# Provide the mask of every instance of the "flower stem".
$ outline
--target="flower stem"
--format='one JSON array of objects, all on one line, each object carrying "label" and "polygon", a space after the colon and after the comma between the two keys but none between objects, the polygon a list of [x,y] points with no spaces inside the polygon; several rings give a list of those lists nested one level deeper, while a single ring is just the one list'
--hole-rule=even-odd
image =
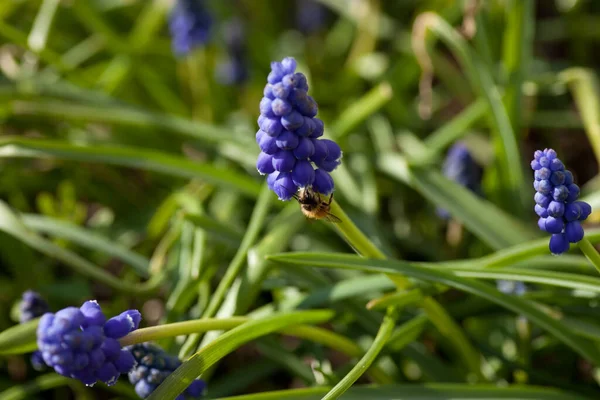
[{"label": "flower stem", "polygon": [[578,244],[580,248],[586,257],[596,269],[600,274],[600,255],[596,249],[585,236]]},{"label": "flower stem", "polygon": [[[431,297],[425,296],[419,304],[423,309],[430,320],[436,327],[456,349],[456,354],[463,359],[464,364],[468,367],[469,371],[480,379],[484,379],[481,369],[480,357],[478,353],[472,345],[460,327],[437,301]],[[360,231],[335,200],[331,203],[331,212],[339,218],[341,222],[335,225],[338,232],[356,251],[359,254],[367,258],[382,259],[386,259],[385,254],[372,243],[362,231]],[[410,281],[404,277],[387,275],[400,290],[406,289],[412,285]]]},{"label": "flower stem", "polygon": [[366,369],[370,367],[384,347],[391,335],[394,328],[397,315],[396,314],[395,308],[390,308],[380,327],[378,332],[372,344],[365,354],[345,377],[332,388],[321,400],[333,400],[338,398],[345,392],[359,379]]}]

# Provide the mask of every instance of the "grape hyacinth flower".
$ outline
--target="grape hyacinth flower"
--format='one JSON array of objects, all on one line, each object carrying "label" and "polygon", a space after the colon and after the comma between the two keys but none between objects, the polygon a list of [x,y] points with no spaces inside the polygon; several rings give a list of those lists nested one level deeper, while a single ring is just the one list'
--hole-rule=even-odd
[{"label": "grape hyacinth flower", "polygon": [[[143,399],[147,398],[173,371],[181,365],[181,361],[177,357],[168,354],[158,346],[148,343],[142,343],[126,347],[133,356],[136,362],[136,366],[129,372],[128,376],[131,383],[135,386],[135,390],[139,397]],[[204,392],[206,385],[202,379],[196,379],[190,385],[176,400],[184,400],[199,398]]]},{"label": "grape hyacinth flower", "polygon": [[101,380],[108,385],[114,385],[121,374],[129,372],[134,366],[135,360],[129,351],[121,349],[118,339],[138,328],[142,315],[136,310],[128,310],[115,317],[107,320],[100,307],[96,301],[86,301],[80,308],[68,307],[55,313],[47,313],[42,316],[37,331],[37,343],[45,363],[61,375],[77,379],[90,386]]},{"label": "grape hyacinth flower", "polygon": [[[22,293],[22,299],[19,306],[19,322],[22,324],[39,317],[49,311],[49,305],[39,293],[29,290]],[[42,354],[38,349],[32,353],[30,360],[32,365],[35,370],[40,371],[44,370],[46,366],[43,360]]]},{"label": "grape hyacinth flower", "polygon": [[[467,188],[476,194],[481,195],[481,177],[482,173],[481,168],[473,158],[467,146],[462,142],[456,142],[448,151],[442,167],[443,174],[448,178]],[[444,219],[449,219],[450,215],[448,211],[442,208],[437,208],[437,214]]]},{"label": "grape hyacinth flower", "polygon": [[523,282],[519,281],[503,280],[498,280],[496,283],[497,290],[501,292],[507,294],[515,295],[519,296],[524,294],[527,290],[527,286]]},{"label": "grape hyacinth flower", "polygon": [[224,37],[225,47],[227,51],[227,56],[226,60],[220,62],[217,67],[217,77],[220,83],[227,85],[234,85],[244,83],[248,78],[248,66],[246,53],[245,30],[243,23],[239,18],[233,18],[224,25]]},{"label": "grape hyacinth flower", "polygon": [[531,166],[534,171],[534,187],[536,191],[534,198],[536,203],[535,212],[539,216],[538,225],[540,229],[552,234],[549,244],[550,251],[557,255],[568,251],[571,243],[577,243],[583,239],[584,233],[581,223],[589,216],[592,210],[588,203],[581,201],[577,201],[581,190],[573,181],[573,174],[566,169],[553,149],[536,150]]},{"label": "grape hyacinth flower", "polygon": [[297,10],[296,17],[296,25],[301,32],[305,34],[310,34],[315,32],[322,28],[325,24],[327,19],[327,9],[321,4],[313,0],[296,0],[296,6]]},{"label": "grape hyacinth flower", "polygon": [[207,8],[204,0],[176,0],[169,17],[169,27],[172,39],[172,47],[175,54],[179,56],[184,56],[188,54],[195,48],[204,45],[209,39],[211,29],[213,20],[211,15]]},{"label": "grape hyacinth flower", "polygon": [[261,150],[256,165],[260,175],[268,174],[267,181],[269,188],[275,192],[280,200],[290,200],[299,188],[311,187],[315,192],[327,195],[334,191],[334,183],[330,173],[341,163],[342,151],[334,141],[320,138],[323,134],[324,128],[323,122],[316,117],[318,109],[316,101],[308,94],[307,80],[304,74],[296,72],[296,62],[294,58],[288,57],[279,62],[273,62],[263,97],[260,103],[259,129],[256,135],[256,140]]}]

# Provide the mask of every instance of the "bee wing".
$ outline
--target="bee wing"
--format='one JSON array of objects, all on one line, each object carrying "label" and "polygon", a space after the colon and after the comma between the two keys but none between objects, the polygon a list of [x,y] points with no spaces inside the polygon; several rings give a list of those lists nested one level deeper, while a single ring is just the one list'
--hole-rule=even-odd
[{"label": "bee wing", "polygon": [[340,223],[342,222],[341,219],[334,215],[330,213],[327,213],[325,217],[325,218],[328,222],[335,223]]}]

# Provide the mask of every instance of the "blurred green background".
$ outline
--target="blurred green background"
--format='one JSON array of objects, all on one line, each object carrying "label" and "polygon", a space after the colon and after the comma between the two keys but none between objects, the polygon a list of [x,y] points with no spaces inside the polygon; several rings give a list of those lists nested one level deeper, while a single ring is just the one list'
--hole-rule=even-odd
[{"label": "blurred green background", "polygon": [[[552,147],[575,176],[585,200],[599,207],[600,109],[597,75],[600,34],[600,2],[589,0],[317,0],[205,0],[213,21],[208,42],[186,56],[174,57],[167,23],[172,0],[4,0],[0,10],[0,330],[17,322],[16,305],[23,290],[34,289],[46,297],[54,310],[98,298],[109,315],[132,306],[142,311],[144,327],[207,316],[207,307],[222,316],[316,307],[336,310],[336,319],[325,326],[368,349],[383,314],[363,308],[367,301],[393,289],[390,282],[356,271],[289,268],[256,256],[285,251],[353,251],[325,223],[306,223],[296,204],[285,205],[272,196],[256,232],[249,234],[248,224],[264,179],[255,171],[258,106],[272,61],[294,56],[307,79],[328,137],[337,140],[344,152],[343,166],[334,172],[336,201],[385,254],[396,259],[433,263],[481,257],[538,238],[529,165],[534,149]],[[543,330],[508,309],[455,289],[436,296],[461,327],[483,361],[481,381],[501,387],[513,383],[547,386],[597,398],[598,367]],[[245,346],[223,359],[208,381],[212,397],[336,383],[357,360],[312,342],[270,336]],[[445,336],[425,320],[403,334],[405,342],[385,351],[378,364],[393,383],[455,383],[460,391],[474,381]],[[534,276],[523,299],[562,323],[566,331],[596,347],[600,338],[597,282],[556,285]],[[90,390],[73,382],[56,381],[57,388],[42,391],[25,355],[0,357],[0,391],[23,384],[16,398],[92,399],[135,398],[125,377],[111,390],[100,384]],[[439,173],[446,149],[459,139],[465,142],[482,168],[482,198],[448,181]],[[535,259],[506,265],[596,278],[584,257],[573,254],[554,258],[541,246]],[[242,29],[243,80],[227,81],[232,29]],[[220,309],[208,304],[237,252],[241,270]],[[409,303],[397,324],[422,316],[420,308]],[[183,343],[182,337],[160,343],[177,354]],[[446,208],[453,217],[448,221],[437,217],[436,207]],[[439,389],[434,396],[401,398],[441,398],[452,390]],[[485,279],[518,279],[510,273]],[[598,222],[598,215],[591,214],[586,229]]]}]

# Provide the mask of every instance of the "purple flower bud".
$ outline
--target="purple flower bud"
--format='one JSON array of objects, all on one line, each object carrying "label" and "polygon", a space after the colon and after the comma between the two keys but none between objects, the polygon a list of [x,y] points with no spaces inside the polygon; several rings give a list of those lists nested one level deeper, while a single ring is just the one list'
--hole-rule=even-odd
[{"label": "purple flower bud", "polygon": [[548,210],[545,208],[541,206],[536,204],[534,208],[535,211],[538,216],[544,218],[548,217]]},{"label": "purple flower bud", "polygon": [[279,149],[284,150],[291,150],[297,147],[299,142],[299,138],[293,133],[285,129],[276,139],[276,144]]},{"label": "purple flower bud", "polygon": [[584,231],[579,221],[571,221],[566,224],[565,229],[565,233],[567,240],[571,243],[576,243],[582,240],[584,236]]},{"label": "purple flower bud", "polygon": [[330,172],[334,171],[340,164],[342,162],[338,161],[329,161],[325,160],[320,163],[317,166],[321,169],[325,171]]},{"label": "purple flower bud", "polygon": [[541,169],[535,171],[534,176],[535,179],[538,180],[546,180],[550,179],[551,173],[552,173],[550,169],[542,167]]},{"label": "purple flower bud", "polygon": [[581,211],[578,221],[583,221],[588,218],[589,215],[591,214],[592,210],[591,206],[587,203],[583,201],[579,201],[575,202],[579,207]]},{"label": "purple flower bud", "polygon": [[565,234],[553,234],[550,239],[549,248],[552,254],[558,255],[563,253],[569,250],[570,245],[567,239]]},{"label": "purple flower bud", "polygon": [[99,380],[105,383],[109,386],[114,385],[117,381],[120,375],[119,371],[117,369],[112,362],[106,362],[97,370],[96,376]]},{"label": "purple flower bud", "polygon": [[566,175],[564,171],[554,171],[551,176],[550,180],[552,184],[556,186],[565,184]]},{"label": "purple flower bud", "polygon": [[545,230],[550,233],[561,233],[564,228],[564,223],[562,219],[563,218],[556,218],[549,216],[545,221]]},{"label": "purple flower bud", "polygon": [[285,201],[290,200],[297,191],[297,188],[293,181],[292,176],[290,172],[280,172],[273,183],[273,191],[277,194],[279,199]]},{"label": "purple flower bud", "polygon": [[[259,139],[258,144],[262,152],[270,155],[274,154],[280,150],[277,144],[277,138],[271,136],[267,134],[262,134]],[[261,132],[263,131],[258,131]]]},{"label": "purple flower bud", "polygon": [[107,321],[104,326],[104,332],[107,337],[117,339],[122,337],[126,335],[134,330],[138,328],[141,318],[141,314],[136,310],[127,310],[119,315],[112,318]]},{"label": "purple flower bud", "polygon": [[261,175],[269,174],[275,171],[275,170],[272,164],[272,156],[267,154],[263,152],[261,152],[258,157],[256,166],[258,171]]},{"label": "purple flower bud", "polygon": [[195,379],[186,390],[185,393],[189,396],[193,397],[197,397],[202,396],[203,393],[206,387],[206,382],[202,380],[198,379]]},{"label": "purple flower bud", "polygon": [[295,72],[297,65],[296,60],[292,57],[287,57],[283,59],[281,63],[282,67],[282,71],[286,74],[292,74]]},{"label": "purple flower bud", "polygon": [[292,170],[296,162],[296,159],[291,151],[287,150],[280,150],[271,157],[273,157],[272,162],[275,170],[281,172],[288,172]]},{"label": "purple flower bud", "polygon": [[328,155],[328,148],[326,144],[321,140],[317,139],[313,139],[312,142],[314,146],[315,150],[313,154],[310,158],[314,163],[318,165],[324,161]]},{"label": "purple flower bud", "polygon": [[331,194],[334,190],[334,183],[332,177],[326,172],[320,169],[315,170],[315,175],[313,185],[313,189],[319,193],[326,195]]},{"label": "purple flower bud", "polygon": [[263,115],[269,118],[276,118],[276,117],[272,109],[272,100],[264,96],[260,102],[259,107],[262,116]]},{"label": "purple flower bud", "polygon": [[85,317],[85,321],[84,326],[94,326],[92,325],[101,326],[106,322],[106,318],[101,309],[97,301],[91,300],[92,301],[87,301],[79,308]]},{"label": "purple flower bud", "polygon": [[579,206],[578,202],[573,202],[575,203],[567,203],[565,206],[564,219],[569,222],[572,221],[579,219],[581,212],[580,206]]},{"label": "purple flower bud", "polygon": [[[537,160],[533,160],[530,165],[531,165],[532,170],[538,170],[542,167]],[[266,94],[265,95],[266,97]]]},{"label": "purple flower bud", "polygon": [[565,175],[565,180],[563,184],[566,186],[567,186],[573,183],[574,182],[572,173],[570,171],[566,170],[564,171]]},{"label": "purple flower bud", "polygon": [[140,380],[135,386],[135,391],[138,396],[143,399],[149,397],[152,392],[156,389],[158,385],[154,385],[149,383],[145,380]]},{"label": "purple flower bud", "polygon": [[[285,87],[281,82],[277,82],[276,84],[272,86],[272,92],[275,98],[283,99],[283,100],[287,99],[290,94],[290,92],[289,88]],[[261,111],[262,113],[262,108]]]},{"label": "purple flower bud", "polygon": [[553,171],[562,171],[564,170],[564,166],[562,162],[557,158],[555,158],[551,160],[549,169],[550,168]]},{"label": "purple flower bud", "polygon": [[550,160],[546,157],[541,157],[539,160],[540,165],[542,165],[542,167],[550,167]]},{"label": "purple flower bud", "polygon": [[315,152],[315,148],[312,140],[303,136],[299,141],[298,145],[293,151],[294,156],[298,159],[301,160],[310,158]]},{"label": "purple flower bud", "polygon": [[310,136],[313,132],[316,126],[314,121],[312,118],[306,117],[302,117],[304,118],[304,122],[300,127],[295,130],[295,134],[299,136],[304,137]]},{"label": "purple flower bud", "polygon": [[286,100],[275,98],[277,99],[273,100],[271,104],[273,113],[277,116],[283,116],[289,114],[293,109],[291,104]]},{"label": "purple flower bud", "polygon": [[560,185],[555,187],[552,193],[553,199],[556,201],[563,202],[567,199],[569,195],[569,191],[566,186],[562,185]]},{"label": "purple flower bud", "polygon": [[539,161],[539,159],[545,154],[540,150],[536,150],[534,153],[534,159]]},{"label": "purple flower bud", "polygon": [[311,163],[305,160],[298,160],[292,171],[292,179],[295,185],[300,188],[312,185],[315,177],[315,173]]},{"label": "purple flower bud", "polygon": [[312,133],[311,133],[309,137],[312,138],[317,138],[322,136],[324,132],[324,125],[323,121],[318,118],[313,118],[313,122],[315,123],[315,126]]},{"label": "purple flower bud", "polygon": [[547,209],[548,214],[552,217],[559,218],[563,216],[565,210],[565,206],[563,202],[551,201]]},{"label": "purple flower bud", "polygon": [[557,158],[557,154],[555,150],[551,149],[545,149],[545,156],[551,161]]},{"label": "purple flower bud", "polygon": [[545,208],[547,208],[550,203],[552,200],[552,198],[543,194],[539,192],[534,195],[534,199],[536,203],[537,204]]},{"label": "purple flower bud", "polygon": [[552,194],[553,186],[550,181],[546,180],[540,180],[538,186],[538,192],[544,194],[544,195],[548,195]]},{"label": "purple flower bud", "polygon": [[565,201],[569,203],[576,201],[578,199],[580,192],[580,188],[575,184],[571,184],[567,186],[568,192],[568,196],[567,196]]},{"label": "purple flower bud", "polygon": [[273,91],[273,85],[267,83],[263,91],[263,95],[269,99],[272,100],[275,98],[275,95]]},{"label": "purple flower bud", "polygon": [[114,362],[114,364],[119,373],[127,373],[135,366],[136,362],[133,356],[129,351],[125,350],[121,350],[118,358]]},{"label": "purple flower bud", "polygon": [[266,117],[261,115],[258,122],[260,129],[269,135],[275,137],[279,135],[283,129],[283,127],[278,119],[274,119]]},{"label": "purple flower bud", "polygon": [[322,142],[326,144],[328,151],[328,153],[325,159],[327,161],[335,161],[339,160],[342,156],[342,152],[339,145],[333,141],[328,139],[321,139]]},{"label": "purple flower bud", "polygon": [[304,117],[297,111],[292,111],[286,115],[281,118],[281,122],[284,128],[288,130],[293,131],[301,127],[304,123]]}]

